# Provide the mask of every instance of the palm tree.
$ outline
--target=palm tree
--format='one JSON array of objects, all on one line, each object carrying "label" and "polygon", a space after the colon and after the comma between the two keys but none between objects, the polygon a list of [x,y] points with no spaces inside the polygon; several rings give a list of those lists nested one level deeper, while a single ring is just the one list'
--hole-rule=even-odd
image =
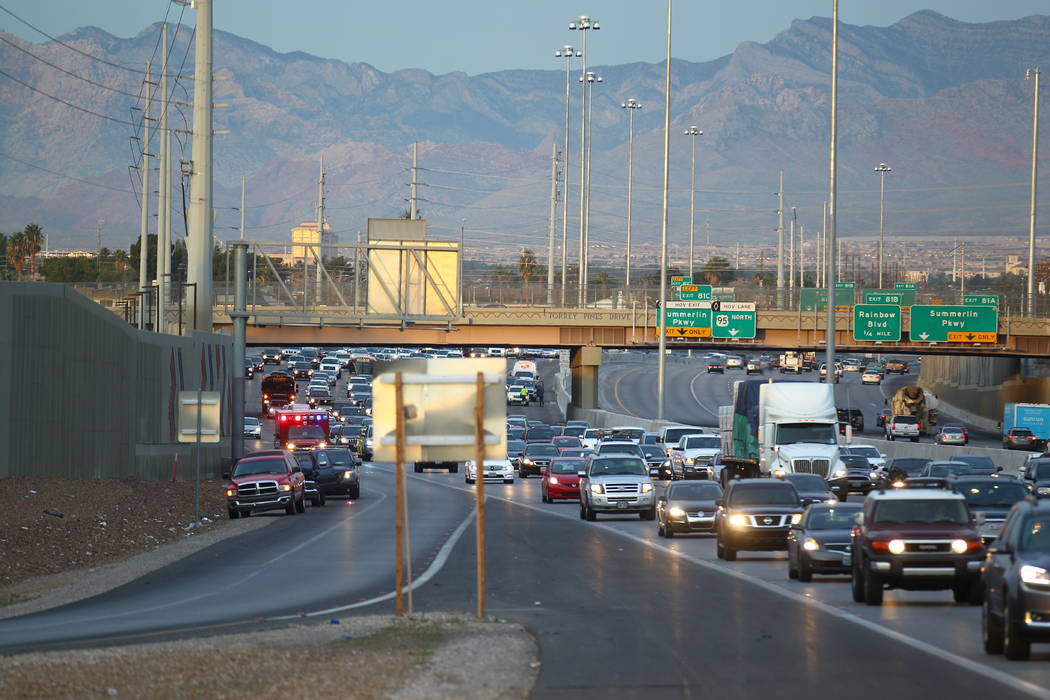
[{"label": "palm tree", "polygon": [[18,281],[23,280],[23,270],[25,265],[27,253],[27,245],[24,233],[18,232],[10,236],[7,245],[7,258],[9,262],[15,269]]},{"label": "palm tree", "polygon": [[36,280],[36,258],[43,246],[44,236],[41,228],[39,225],[31,223],[26,226],[23,232],[25,243],[25,255],[29,257],[30,267],[30,280]]}]

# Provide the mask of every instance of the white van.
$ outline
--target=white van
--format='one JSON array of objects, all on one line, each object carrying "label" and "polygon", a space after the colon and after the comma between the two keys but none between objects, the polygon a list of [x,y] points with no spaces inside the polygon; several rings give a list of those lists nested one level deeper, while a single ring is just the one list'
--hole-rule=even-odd
[{"label": "white van", "polygon": [[500,347],[489,347],[487,353],[489,357],[504,357],[505,353],[504,348]]}]

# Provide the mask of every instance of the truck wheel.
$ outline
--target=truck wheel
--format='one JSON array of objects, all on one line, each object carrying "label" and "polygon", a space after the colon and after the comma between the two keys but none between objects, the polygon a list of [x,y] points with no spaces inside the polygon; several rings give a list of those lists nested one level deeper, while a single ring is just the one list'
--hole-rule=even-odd
[{"label": "truck wheel", "polygon": [[449,468],[449,473],[453,474],[458,473],[459,468],[457,463],[454,465],[450,467]]},{"label": "truck wheel", "polygon": [[989,603],[985,599],[982,609],[982,639],[984,651],[989,654],[1001,654],[1004,650],[1004,630],[1002,622],[993,616],[990,611]]},{"label": "truck wheel", "polygon": [[737,551],[733,548],[723,544],[723,556],[726,561],[735,561],[737,558]]},{"label": "truck wheel", "polygon": [[895,436],[891,433],[887,433],[885,438],[889,441],[893,441],[895,440]]},{"label": "truck wheel", "polygon": [[798,572],[789,553],[788,558],[788,577],[793,580],[798,578]]},{"label": "truck wheel", "polygon": [[855,564],[852,571],[851,588],[853,602],[860,603],[864,602],[865,596],[863,574]]},{"label": "truck wheel", "polygon": [[656,512],[655,507],[639,512],[640,519],[650,521],[655,520]]},{"label": "truck wheel", "polygon": [[579,513],[579,518],[582,520],[586,520],[586,511],[585,506],[584,506],[582,501],[581,501]]},{"label": "truck wheel", "polygon": [[356,499],[360,498],[360,485],[358,484],[350,488],[348,494],[349,498]]},{"label": "truck wheel", "polygon": [[305,513],[306,507],[305,501],[305,497],[295,503],[295,511],[298,513]]},{"label": "truck wheel", "polygon": [[423,472],[423,468],[421,464],[415,462],[414,467],[414,471],[417,473],[421,473]]},{"label": "truck wheel", "polygon": [[883,584],[880,577],[869,568],[864,571],[864,604],[871,606],[881,606],[883,601]]},{"label": "truck wheel", "polygon": [[723,544],[720,537],[716,539],[716,555],[718,559],[725,559],[725,552]]},{"label": "truck wheel", "polygon": [[296,505],[294,500],[289,502],[289,503],[285,508],[285,514],[290,515],[294,515],[296,512]]},{"label": "truck wheel", "polygon": [[590,506],[585,506],[585,519],[592,522],[596,521],[596,511],[589,507]]},{"label": "truck wheel", "polygon": [[811,582],[813,576],[811,567],[804,554],[800,553],[799,556],[799,561],[797,574],[799,582]]},{"label": "truck wheel", "polygon": [[1008,601],[1004,606],[1004,654],[1008,660],[1027,660],[1030,656],[1030,642],[1021,636],[1022,630],[1011,605]]},{"label": "truck wheel", "polygon": [[240,511],[234,508],[228,509],[229,519],[238,519],[240,516]]}]

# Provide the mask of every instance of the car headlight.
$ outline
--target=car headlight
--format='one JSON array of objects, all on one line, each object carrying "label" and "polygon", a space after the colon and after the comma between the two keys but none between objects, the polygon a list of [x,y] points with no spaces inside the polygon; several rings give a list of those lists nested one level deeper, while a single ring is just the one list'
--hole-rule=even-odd
[{"label": "car headlight", "polygon": [[1019,574],[1023,582],[1028,585],[1044,587],[1050,586],[1050,573],[1044,568],[1031,565],[1022,565],[1019,570]]},{"label": "car headlight", "polygon": [[294,449],[295,449],[295,444],[291,442],[288,442],[287,445],[287,449],[291,450]]},{"label": "car headlight", "polygon": [[692,457],[687,457],[684,461],[686,465],[694,465],[696,461],[696,459]]},{"label": "car headlight", "polygon": [[227,497],[231,497],[236,496],[238,492],[236,487],[228,487],[226,490],[226,495]]},{"label": "car headlight", "polygon": [[905,549],[905,544],[903,540],[895,539],[890,541],[887,546],[888,551],[892,554],[898,555],[904,553]]},{"label": "car headlight", "polygon": [[343,477],[344,479],[348,479],[352,477],[354,472],[352,471],[354,470],[345,470],[343,473]]},{"label": "car headlight", "polygon": [[735,514],[730,516],[728,520],[730,525],[736,527],[743,527],[748,525],[748,521],[745,515],[739,514]]},{"label": "car headlight", "polygon": [[802,520],[803,514],[801,513],[795,513],[791,515],[791,524],[797,524]]},{"label": "car headlight", "polygon": [[892,486],[894,487],[892,488],[902,488],[905,486],[905,482],[901,480],[900,480],[893,482]]},{"label": "car headlight", "polygon": [[590,487],[591,492],[595,494],[604,494],[605,490],[603,484],[591,484]]},{"label": "car headlight", "polygon": [[772,472],[773,477],[780,479],[784,478],[786,474],[785,470],[778,468]]},{"label": "car headlight", "polygon": [[847,474],[847,470],[844,468],[838,468],[831,476],[836,479],[845,477]]},{"label": "car headlight", "polygon": [[281,491],[286,492],[292,491],[293,486],[290,484],[283,483],[278,485],[278,489]]},{"label": "car headlight", "polygon": [[319,448],[323,448],[327,447],[327,443],[324,441],[319,442],[316,447]]},{"label": "car headlight", "polygon": [[548,478],[548,483],[552,485],[558,485],[559,483],[558,479],[556,477],[552,476]]},{"label": "car headlight", "polygon": [[673,506],[668,510],[668,514],[672,517],[677,518],[681,518],[685,516],[685,512],[682,508],[677,506]]},{"label": "car headlight", "polygon": [[532,458],[525,458],[522,460],[524,464],[530,465],[534,463],[533,462],[531,459]]},{"label": "car headlight", "polygon": [[643,483],[641,486],[641,493],[645,494],[651,492],[653,488],[652,483]]},{"label": "car headlight", "polygon": [[803,543],[803,548],[807,551],[816,551],[820,549],[820,545],[815,539],[811,538],[807,538]]},{"label": "car headlight", "polygon": [[982,542],[978,540],[972,542],[960,539],[952,540],[951,548],[954,553],[960,554],[964,554],[972,549],[976,549],[981,546]]},{"label": "car headlight", "polygon": [[873,480],[878,478],[880,474],[876,471],[871,471],[868,478],[873,479]]}]

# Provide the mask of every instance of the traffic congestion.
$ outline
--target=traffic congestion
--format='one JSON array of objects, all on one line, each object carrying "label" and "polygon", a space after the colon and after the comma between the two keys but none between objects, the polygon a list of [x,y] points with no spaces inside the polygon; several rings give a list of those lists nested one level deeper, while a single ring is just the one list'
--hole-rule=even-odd
[{"label": "traffic congestion", "polygon": [[[231,519],[273,509],[294,515],[334,499],[358,499],[367,487],[366,470],[390,468],[372,462],[372,381],[378,361],[409,358],[501,356],[507,360],[506,459],[410,465],[424,479],[470,488],[480,480],[501,486],[489,496],[564,511],[575,506],[580,521],[609,523],[696,550],[727,567],[774,561],[784,580],[799,586],[819,579],[842,585],[855,605],[876,606],[913,597],[981,608],[980,642],[985,652],[1014,660],[1030,658],[1032,644],[1050,640],[1050,500],[1050,456],[1041,440],[1018,474],[1009,474],[985,454],[956,454],[940,460],[918,455],[887,457],[875,445],[852,442],[866,430],[864,411],[836,405],[830,383],[783,381],[779,374],[820,371],[811,358],[775,357],[708,356],[697,360],[697,369],[734,368],[733,405],[721,407],[719,426],[668,424],[653,432],[636,425],[594,426],[584,420],[566,420],[552,407],[550,384],[557,381],[558,363],[542,349],[269,348],[253,359],[248,381],[262,373],[256,413],[245,418],[246,456],[234,465],[226,489]],[[936,409],[923,404],[926,397],[907,386],[895,391],[876,427],[890,440],[908,437],[908,417],[919,441],[966,446],[969,430],[962,424],[938,425]],[[890,362],[845,358],[840,371],[884,378]],[[748,430],[748,411],[761,416],[763,434]],[[1003,434],[1019,433],[1012,425]]]}]

